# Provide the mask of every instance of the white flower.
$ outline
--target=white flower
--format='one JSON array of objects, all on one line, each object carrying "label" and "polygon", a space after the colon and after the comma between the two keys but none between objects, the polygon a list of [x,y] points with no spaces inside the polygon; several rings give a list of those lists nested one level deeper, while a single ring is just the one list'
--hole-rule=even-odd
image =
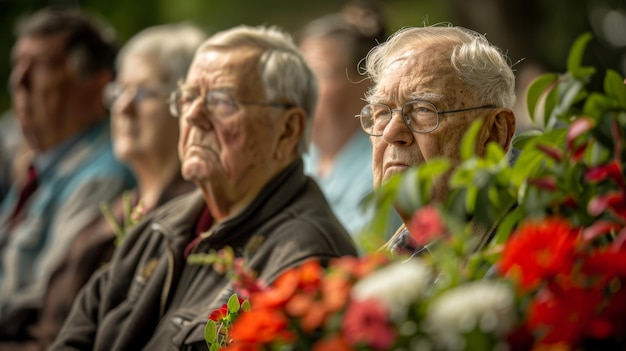
[{"label": "white flower", "polygon": [[352,289],[351,294],[354,299],[361,300],[372,298],[376,299],[386,307],[390,312],[391,319],[396,320],[400,320],[405,314],[408,307],[411,303],[425,294],[427,288],[432,285],[432,276],[430,268],[418,259],[412,259],[402,263],[400,262],[393,263],[376,271],[359,281]]},{"label": "white flower", "polygon": [[447,349],[455,349],[463,348],[462,334],[479,328],[482,332],[498,337],[506,334],[513,326],[516,321],[516,316],[513,292],[505,285],[490,281],[476,281],[459,286],[444,293],[432,303],[427,312],[423,327],[433,333],[439,342],[443,342]]}]

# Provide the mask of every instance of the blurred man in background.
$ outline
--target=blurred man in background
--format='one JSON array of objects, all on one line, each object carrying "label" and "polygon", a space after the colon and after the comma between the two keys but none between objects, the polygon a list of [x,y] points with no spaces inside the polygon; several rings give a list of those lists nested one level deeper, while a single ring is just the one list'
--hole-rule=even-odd
[{"label": "blurred man in background", "polygon": [[102,103],[102,94],[105,86],[113,79],[116,50],[110,29],[79,11],[44,9],[26,19],[17,29],[18,38],[11,54],[13,66],[9,82],[12,95],[13,109],[26,143],[34,155],[27,163],[26,179],[19,179],[0,205],[0,340],[14,340],[26,337],[23,326],[31,322],[42,304],[46,287],[51,274],[66,254],[76,235],[101,214],[99,206],[102,201],[109,201],[135,183],[131,173],[115,159],[112,151],[108,115]]},{"label": "blurred man in background", "polygon": [[[124,45],[117,57],[117,79],[108,85],[105,94],[106,105],[110,107],[114,155],[131,169],[137,180],[137,187],[116,198],[111,207],[112,218],[101,216],[83,230],[77,237],[63,261],[50,280],[41,312],[36,326],[31,331],[43,349],[49,347],[63,324],[79,291],[97,269],[110,260],[115,246],[138,219],[177,196],[195,189],[193,183],[183,180],[180,171],[180,163],[177,152],[179,132],[178,122],[170,113],[166,98],[180,80],[184,79],[196,49],[207,36],[199,27],[186,23],[177,23],[149,27],[136,34]],[[127,216],[131,207],[137,216]]]}]

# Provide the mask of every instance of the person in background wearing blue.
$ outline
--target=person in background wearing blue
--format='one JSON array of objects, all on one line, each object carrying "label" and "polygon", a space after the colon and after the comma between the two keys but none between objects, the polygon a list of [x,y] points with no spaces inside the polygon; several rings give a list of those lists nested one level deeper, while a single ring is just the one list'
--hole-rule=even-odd
[{"label": "person in background wearing blue", "polygon": [[363,200],[373,189],[371,144],[367,135],[361,132],[359,123],[354,117],[362,107],[362,99],[371,82],[360,75],[362,59],[376,44],[386,39],[386,25],[380,4],[374,1],[361,0],[348,3],[340,12],[323,16],[310,22],[297,33],[300,48],[308,64],[314,72],[319,83],[319,98],[312,126],[309,153],[305,157],[305,172],[313,177],[319,184],[335,213],[350,233],[355,237],[370,221],[373,212],[363,212],[361,205]]},{"label": "person in background wearing blue", "polygon": [[32,321],[42,304],[46,287],[51,274],[65,256],[76,235],[101,214],[99,206],[102,201],[109,201],[136,184],[129,169],[117,161],[112,150],[109,118],[102,102],[103,89],[114,77],[114,62],[117,52],[113,31],[102,22],[76,10],[43,9],[21,22],[17,29],[17,40],[11,53],[12,67],[9,84],[12,96],[12,108],[26,142],[34,154],[27,171],[28,179],[19,181],[0,203],[0,340],[13,340],[22,338],[23,326]]}]

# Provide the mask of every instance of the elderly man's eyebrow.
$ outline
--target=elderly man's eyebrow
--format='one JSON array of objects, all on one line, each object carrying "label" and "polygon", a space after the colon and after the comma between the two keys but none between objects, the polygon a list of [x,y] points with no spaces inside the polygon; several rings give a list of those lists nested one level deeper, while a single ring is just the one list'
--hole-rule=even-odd
[{"label": "elderly man's eyebrow", "polygon": [[[200,85],[196,84],[184,83],[179,83],[179,88],[181,91],[188,92],[199,92],[203,91],[203,90]],[[206,92],[222,92],[230,94],[235,94],[237,91],[237,89],[231,86],[218,86],[216,87],[211,87],[211,89],[207,89]]]},{"label": "elderly man's eyebrow", "polygon": [[408,100],[421,100],[429,102],[437,102],[442,100],[444,96],[442,94],[434,93],[413,93],[408,96]]}]

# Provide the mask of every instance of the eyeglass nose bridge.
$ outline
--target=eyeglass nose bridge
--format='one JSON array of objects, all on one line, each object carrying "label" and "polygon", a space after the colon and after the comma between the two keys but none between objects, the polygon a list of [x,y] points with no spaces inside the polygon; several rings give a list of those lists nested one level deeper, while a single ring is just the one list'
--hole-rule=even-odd
[{"label": "eyeglass nose bridge", "polygon": [[401,106],[401,107],[394,109],[390,107],[389,108],[390,112],[390,116],[388,124],[393,120],[394,111],[395,112],[399,112],[400,116],[401,119],[404,125],[411,131],[412,131],[411,127],[410,126],[410,119],[405,116],[403,112],[404,106]]}]

